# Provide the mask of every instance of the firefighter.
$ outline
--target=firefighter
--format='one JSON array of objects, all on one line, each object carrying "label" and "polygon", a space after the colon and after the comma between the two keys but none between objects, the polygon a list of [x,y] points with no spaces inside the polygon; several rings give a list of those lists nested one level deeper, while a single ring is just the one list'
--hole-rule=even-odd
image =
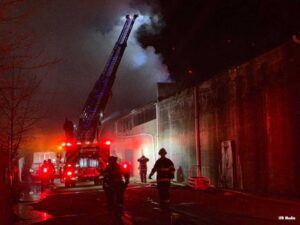
[{"label": "firefighter", "polygon": [[43,173],[47,173],[48,175],[48,165],[47,160],[44,160],[42,164],[40,165],[39,169],[39,173],[40,179],[42,177]]},{"label": "firefighter", "polygon": [[167,151],[163,148],[162,147],[159,151],[160,158],[156,161],[154,166],[149,175],[149,179],[151,179],[153,174],[157,171],[157,187],[159,195],[160,203],[161,208],[164,208],[168,206],[170,201],[169,192],[171,179],[173,179],[175,170],[173,162],[170,159],[166,158]]},{"label": "firefighter", "polygon": [[43,190],[47,187],[49,186],[50,180],[50,171],[48,163],[47,159],[46,161],[45,159],[39,169],[39,175],[41,183],[41,190]]},{"label": "firefighter", "polygon": [[129,172],[127,171],[122,170],[121,166],[117,163],[117,157],[111,156],[110,156],[108,160],[108,164],[103,173],[103,188],[105,192],[106,197],[109,210],[112,210],[118,213],[122,213],[123,207],[123,200],[124,192],[129,183]]},{"label": "firefighter", "polygon": [[142,154],[141,159],[140,157],[137,161],[139,162],[139,166],[140,178],[142,183],[146,183],[147,182],[146,178],[147,172],[147,163],[149,160],[148,158],[143,155]]},{"label": "firefighter", "polygon": [[54,184],[55,173],[55,169],[54,165],[51,160],[52,159],[48,159],[47,164],[49,169],[50,179],[51,183]]}]

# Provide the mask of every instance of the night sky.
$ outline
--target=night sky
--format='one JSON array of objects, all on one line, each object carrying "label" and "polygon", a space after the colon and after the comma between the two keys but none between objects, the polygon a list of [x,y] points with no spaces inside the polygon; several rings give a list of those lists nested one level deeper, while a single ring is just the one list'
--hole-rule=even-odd
[{"label": "night sky", "polygon": [[31,12],[21,28],[33,34],[34,39],[33,52],[41,54],[40,62],[59,58],[58,62],[39,74],[43,81],[37,97],[43,104],[45,120],[38,126],[38,150],[47,149],[63,138],[62,126],[66,117],[77,123],[81,111],[87,96],[101,72],[106,62],[123,25],[125,15],[136,13],[140,15],[129,38],[128,45],[118,70],[112,97],[108,105],[106,113],[107,118],[116,117],[131,110],[131,109],[156,100],[156,82],[187,82],[194,83],[208,79],[218,72],[230,67],[241,63],[273,48],[290,39],[292,35],[300,33],[300,0],[261,0],[228,1],[220,0],[176,0],[170,1],[164,0],[125,0],[121,1],[101,0],[56,0],[46,1],[31,0]]},{"label": "night sky", "polygon": [[171,76],[174,80],[181,81],[189,75],[189,70],[193,71],[193,79],[197,81],[202,81],[208,79],[216,73],[230,67],[244,62],[277,46],[290,39],[293,34],[300,34],[300,0],[242,0],[197,0],[174,0],[172,1],[156,1],[157,9],[159,11],[166,26],[156,35],[150,35],[145,32],[141,32],[139,39],[143,46],[154,46],[157,52],[162,54],[164,59],[164,63],[168,65]]}]

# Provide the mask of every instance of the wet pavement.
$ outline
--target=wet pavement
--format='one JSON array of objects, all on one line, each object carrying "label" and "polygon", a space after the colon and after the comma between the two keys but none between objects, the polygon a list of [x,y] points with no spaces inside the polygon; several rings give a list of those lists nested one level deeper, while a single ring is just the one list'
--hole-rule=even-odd
[{"label": "wet pavement", "polygon": [[28,225],[39,222],[49,220],[47,219],[53,218],[53,216],[46,212],[42,211],[34,210],[33,206],[31,206],[32,203],[41,201],[46,198],[50,189],[46,191],[41,191],[41,187],[37,184],[35,185],[31,185],[29,191],[23,191],[22,196],[19,201],[14,207],[14,211],[16,215],[20,218],[14,225]]},{"label": "wet pavement", "polygon": [[[46,224],[87,224],[95,224],[107,217],[106,221],[116,223],[110,219],[111,215],[105,210],[100,210],[106,208],[102,189],[98,186],[93,186],[90,182],[82,183],[74,188],[64,188],[64,186],[57,181],[56,184],[43,191],[41,191],[40,185],[34,185],[30,186],[30,189],[24,192],[19,202],[14,207],[14,211],[19,218],[19,219],[14,225]],[[122,224],[127,225],[132,225],[132,216],[126,210],[122,217]],[[112,224],[104,222],[100,224]],[[89,221],[93,218],[93,222]]]},{"label": "wet pavement", "polygon": [[14,209],[16,213],[20,218],[14,225],[65,225],[69,224],[76,225],[112,225],[116,224],[129,225],[225,225],[271,225],[300,224],[300,200],[295,200],[273,199],[233,192],[217,190],[197,191],[187,187],[176,186],[172,186],[171,191],[171,196],[172,202],[169,209],[161,209],[158,204],[158,200],[157,191],[153,184],[144,184],[134,183],[129,186],[125,193],[124,211],[121,221],[114,215],[107,210],[104,193],[100,186],[94,186],[90,183],[83,183],[74,188],[64,188],[58,181],[57,184],[42,192],[38,186],[34,185],[24,194]]}]

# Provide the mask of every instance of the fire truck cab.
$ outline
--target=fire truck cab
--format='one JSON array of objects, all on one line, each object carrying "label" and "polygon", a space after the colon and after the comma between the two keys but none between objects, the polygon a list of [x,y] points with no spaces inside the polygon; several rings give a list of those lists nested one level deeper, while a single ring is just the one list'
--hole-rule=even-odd
[{"label": "fire truck cab", "polygon": [[110,148],[110,141],[106,141],[98,143],[87,143],[81,144],[83,143],[70,144],[67,146],[65,146],[67,163],[69,164],[73,164],[75,169],[73,176],[76,176],[76,181],[80,182],[83,181],[94,181],[94,184],[97,185],[101,184],[102,178],[103,178],[102,173],[105,168],[107,160],[109,156]]},{"label": "fire truck cab", "polygon": [[95,185],[99,185],[101,183],[103,176],[102,178],[102,173],[105,168],[107,160],[109,156],[109,152],[110,144],[101,143],[100,145],[96,144],[87,144],[80,146],[79,147],[78,152],[79,150],[78,169],[78,180],[81,181],[89,180],[93,180]]}]

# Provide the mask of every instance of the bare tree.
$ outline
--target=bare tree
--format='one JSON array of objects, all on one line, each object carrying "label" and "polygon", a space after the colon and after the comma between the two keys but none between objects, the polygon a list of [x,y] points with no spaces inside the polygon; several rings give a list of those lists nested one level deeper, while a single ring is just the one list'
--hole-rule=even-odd
[{"label": "bare tree", "polygon": [[55,60],[43,64],[37,63],[38,56],[33,57],[30,53],[33,44],[32,35],[20,28],[23,18],[29,15],[29,11],[26,3],[31,2],[26,0],[0,0],[0,151],[4,152],[8,157],[8,174],[10,178],[10,185],[13,181],[18,184],[18,176],[16,176],[20,148],[28,141],[31,136],[31,132],[41,117],[41,111],[39,106],[35,99],[41,80],[36,74],[38,69],[46,67],[55,63]]},{"label": "bare tree", "polygon": [[34,100],[34,95],[35,95],[40,82],[35,74],[27,73],[18,68],[14,68],[7,72],[6,76],[2,76],[0,88],[0,100],[1,104],[0,115],[0,142],[1,150],[6,152],[8,154],[10,161],[10,171],[18,161],[18,151],[22,145],[22,144],[26,142],[30,136],[30,132],[41,117],[38,105]]},{"label": "bare tree", "polygon": [[24,39],[21,33],[16,32],[17,25],[24,14],[20,13],[21,5],[26,1],[22,0],[0,0],[0,152],[5,154],[8,161],[8,175],[10,178],[10,185],[12,180],[13,162],[12,158],[16,158],[16,143],[16,138],[9,135],[15,132],[15,123],[9,123],[9,120],[16,115],[15,109],[16,104],[13,106],[10,100],[15,99],[15,91],[14,87],[16,83],[15,80],[15,76],[9,76],[9,74],[13,74],[15,70],[13,69],[12,62],[16,65],[18,61],[16,57],[12,58],[12,55],[17,53],[16,52],[20,49]]}]

